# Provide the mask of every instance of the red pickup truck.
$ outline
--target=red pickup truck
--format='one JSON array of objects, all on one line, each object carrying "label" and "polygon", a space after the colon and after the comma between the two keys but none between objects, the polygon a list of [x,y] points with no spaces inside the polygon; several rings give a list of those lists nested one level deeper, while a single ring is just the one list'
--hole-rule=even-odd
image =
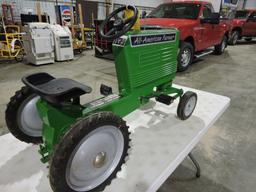
[{"label": "red pickup truck", "polygon": [[[161,28],[175,28],[179,29],[181,33],[180,40],[180,49],[178,57],[178,71],[185,71],[193,61],[194,59],[214,52],[215,54],[220,55],[224,52],[228,42],[229,37],[230,25],[227,21],[220,21],[220,13],[214,13],[213,7],[211,3],[202,1],[181,1],[179,2],[170,2],[162,4],[155,9],[145,18],[141,20],[141,24],[143,28],[151,27],[155,26]],[[212,49],[208,48],[215,47]]]},{"label": "red pickup truck", "polygon": [[229,42],[231,45],[235,45],[240,38],[241,40],[244,36],[246,41],[251,41],[253,37],[256,37],[256,10],[239,10],[238,12],[237,10],[235,17],[232,22],[232,34],[230,39]]}]

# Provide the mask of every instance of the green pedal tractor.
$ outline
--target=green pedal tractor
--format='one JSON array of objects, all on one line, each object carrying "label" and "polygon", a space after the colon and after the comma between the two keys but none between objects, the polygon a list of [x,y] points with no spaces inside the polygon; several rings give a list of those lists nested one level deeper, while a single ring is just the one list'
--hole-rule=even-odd
[{"label": "green pedal tractor", "polygon": [[[186,120],[193,114],[197,101],[197,95],[192,92],[183,93],[182,89],[173,88],[172,84],[177,68],[177,53],[179,45],[179,33],[176,29],[154,30],[131,30],[138,19],[138,10],[132,6],[118,8],[102,23],[100,31],[102,37],[106,39],[114,39],[113,47],[119,90],[119,94],[112,94],[112,88],[104,85],[99,88],[104,97],[86,104],[80,104],[80,97],[91,92],[91,88],[70,79],[62,78],[56,78],[46,73],[38,73],[27,76],[22,79],[25,86],[12,97],[6,111],[6,123],[11,133],[20,140],[28,143],[39,144],[43,163],[49,163],[49,178],[52,189],[56,192],[81,192],[102,191],[111,181],[121,169],[128,154],[130,135],[127,124],[122,118],[149,102],[153,97],[159,102],[169,105],[176,99],[180,98],[177,114],[181,120]],[[133,12],[132,16],[126,19],[121,19],[118,15],[125,11]],[[115,20],[113,27],[107,31],[105,29],[111,19]]]}]

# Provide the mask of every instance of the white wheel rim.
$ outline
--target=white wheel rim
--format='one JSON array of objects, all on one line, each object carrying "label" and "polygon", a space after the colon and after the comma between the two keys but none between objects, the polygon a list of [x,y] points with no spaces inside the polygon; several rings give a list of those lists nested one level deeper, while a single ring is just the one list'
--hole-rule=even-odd
[{"label": "white wheel rim", "polygon": [[29,97],[23,102],[18,111],[18,116],[17,114],[18,121],[18,125],[22,132],[24,132],[26,135],[34,137],[41,137],[42,135],[43,122],[42,121],[39,115],[36,105],[37,101],[41,98],[38,96],[32,96],[30,97]]},{"label": "white wheel rim", "polygon": [[184,112],[186,117],[190,116],[193,112],[195,108],[197,100],[198,99],[194,96],[191,96],[193,97],[189,97],[191,98],[187,101]]},{"label": "white wheel rim", "polygon": [[192,55],[190,49],[186,48],[187,49],[184,49],[181,55],[181,64],[183,67],[187,67],[189,65]]},{"label": "white wheel rim", "polygon": [[124,139],[122,134],[120,130],[113,126],[103,126],[96,129],[83,138],[73,152],[70,157],[66,170],[66,180],[69,187],[76,191],[88,191],[94,189],[100,185],[109,178],[109,177],[117,167],[121,159],[123,153],[124,147]]}]

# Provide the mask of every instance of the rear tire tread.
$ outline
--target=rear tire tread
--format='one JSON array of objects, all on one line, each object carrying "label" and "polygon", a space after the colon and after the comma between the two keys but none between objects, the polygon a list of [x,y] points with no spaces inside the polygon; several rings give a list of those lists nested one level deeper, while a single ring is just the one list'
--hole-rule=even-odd
[{"label": "rear tire tread", "polygon": [[5,119],[7,126],[9,130],[12,134],[14,136],[21,141],[28,143],[38,144],[42,143],[42,137],[32,137],[24,133],[20,129],[18,125],[17,118],[19,108],[26,99],[34,94],[28,87],[25,86],[20,89],[22,90],[16,91],[16,92],[14,96],[10,98],[10,102],[7,104],[7,108],[5,112]]},{"label": "rear tire tread", "polygon": [[[115,115],[111,112],[102,112],[93,114],[83,119],[79,120],[70,127],[70,131],[67,132],[61,140],[56,146],[51,160],[50,167],[50,183],[53,191],[58,192],[77,192],[70,188],[66,181],[65,173],[66,175],[66,166],[68,162],[69,158],[72,153],[74,148],[80,141],[83,137],[104,124],[106,122],[117,127],[121,130],[122,134],[124,137],[124,151],[122,155],[121,159],[118,165],[115,170],[107,180],[97,187],[91,190],[85,192],[103,191],[106,186],[110,185],[112,181],[116,176],[117,173],[121,170],[122,166],[126,161],[126,157],[128,156],[128,150],[130,147],[130,133],[128,130],[128,126],[126,126],[126,122],[119,117]],[[63,183],[63,178],[65,179]]]}]

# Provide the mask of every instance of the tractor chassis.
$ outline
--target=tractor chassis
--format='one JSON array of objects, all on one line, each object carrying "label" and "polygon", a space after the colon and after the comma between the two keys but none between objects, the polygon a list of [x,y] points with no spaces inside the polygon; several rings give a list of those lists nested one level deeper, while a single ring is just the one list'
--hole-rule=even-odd
[{"label": "tractor chassis", "polygon": [[[60,139],[68,132],[71,125],[75,123],[78,119],[83,118],[95,113],[105,111],[110,111],[122,117],[123,117],[149,102],[149,99],[156,98],[156,100],[162,102],[158,98],[162,96],[170,97],[170,104],[176,99],[183,95],[183,90],[172,87],[171,83],[167,83],[157,87],[157,89],[148,95],[141,95],[139,90],[135,91],[131,94],[123,96],[113,95],[113,94],[94,101],[85,105],[84,106],[70,103],[71,104],[60,107],[55,107],[45,101],[41,99],[37,102],[37,107],[40,115],[43,120],[43,136],[44,140],[42,145],[40,145],[39,153],[42,155],[41,161],[46,164],[50,159],[55,147],[59,142]],[[167,95],[172,95],[171,97]],[[162,103],[166,104],[165,102]]]}]

